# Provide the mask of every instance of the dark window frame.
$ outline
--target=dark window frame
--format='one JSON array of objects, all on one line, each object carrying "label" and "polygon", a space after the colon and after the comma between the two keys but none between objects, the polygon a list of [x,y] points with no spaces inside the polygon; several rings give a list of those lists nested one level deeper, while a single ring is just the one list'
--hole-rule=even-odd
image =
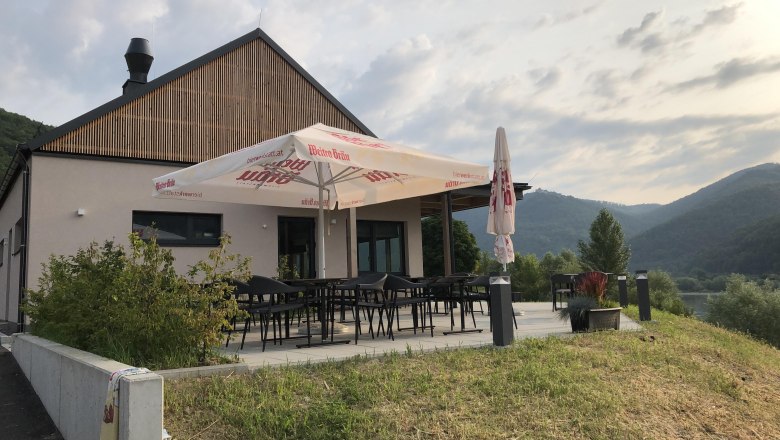
[{"label": "dark window frame", "polygon": [[13,233],[12,252],[12,257],[20,253],[24,243],[22,243],[22,228],[24,227],[23,218],[20,218],[16,223],[12,229]]},{"label": "dark window frame", "polygon": [[[375,258],[377,238],[375,225],[379,224],[390,224],[400,226],[399,230],[400,234],[399,238],[400,242],[400,266],[401,270],[397,272],[387,272],[396,275],[404,275],[408,272],[407,261],[406,223],[402,221],[365,220],[357,220],[358,224],[370,225],[371,237],[369,242],[370,264],[370,271],[359,271],[359,273],[368,273],[377,272],[377,262]],[[358,261],[361,259],[358,254]],[[383,270],[378,272],[386,273]]]},{"label": "dark window frame", "polygon": [[[220,243],[220,238],[223,234],[223,215],[219,213],[177,212],[179,211],[158,211],[132,210],[131,229],[136,223],[136,215],[168,216],[173,217],[180,217],[185,219],[187,235],[185,240],[157,238],[157,242],[160,246],[173,247],[217,247]],[[219,231],[217,236],[212,238],[195,238],[195,220],[198,218],[212,218],[218,221],[218,227]],[[151,225],[141,225],[147,227]]]}]

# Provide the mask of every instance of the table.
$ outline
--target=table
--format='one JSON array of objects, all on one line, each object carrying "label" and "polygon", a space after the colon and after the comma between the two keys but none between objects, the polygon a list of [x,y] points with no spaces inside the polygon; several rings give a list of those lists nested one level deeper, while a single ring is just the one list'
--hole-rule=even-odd
[{"label": "table", "polygon": [[295,346],[298,348],[327,345],[349,343],[350,339],[342,340],[335,340],[328,337],[328,303],[330,296],[331,287],[344,281],[344,278],[309,278],[305,279],[297,279],[283,280],[281,281],[292,286],[301,287],[305,287],[309,290],[314,290],[319,298],[318,318],[321,326],[321,341],[316,343],[310,341],[305,344],[299,344]]},{"label": "table", "polygon": [[[450,314],[451,316],[451,330],[443,332],[444,335],[465,333],[474,332],[483,332],[481,328],[465,329],[465,283],[475,277],[475,275],[469,274],[455,274],[436,279],[428,284],[428,288],[443,287],[449,288],[450,294],[450,298],[445,299],[449,301],[460,303],[460,322],[461,320],[460,330],[454,330],[454,313],[451,306]],[[453,295],[453,288],[456,284],[458,288],[458,296]]]}]

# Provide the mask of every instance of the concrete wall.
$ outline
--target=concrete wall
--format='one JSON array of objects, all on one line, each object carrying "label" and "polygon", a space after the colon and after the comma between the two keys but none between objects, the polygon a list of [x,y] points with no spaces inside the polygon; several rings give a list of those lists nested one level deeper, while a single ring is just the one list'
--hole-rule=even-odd
[{"label": "concrete wall", "polygon": [[12,186],[0,210],[0,240],[4,241],[4,248],[0,257],[1,264],[0,269],[0,320],[17,322],[18,312],[20,255],[13,246],[15,234],[21,232],[15,229],[15,225],[22,215],[22,200],[23,186],[21,173]]},{"label": "concrete wall", "polygon": [[[91,241],[102,242],[110,238],[125,246],[132,226],[132,211],[137,210],[218,213],[223,214],[223,231],[229,233],[233,239],[230,252],[252,257],[252,274],[271,276],[276,274],[278,247],[278,216],[317,218],[317,211],[313,209],[298,209],[239,204],[156,199],[152,197],[152,178],[178,169],[171,166],[44,156],[34,156],[32,160],[28,286],[36,288],[42,265],[51,254],[70,255]],[[412,199],[356,209],[357,219],[404,221],[407,231],[407,262],[411,276],[422,275],[422,248],[420,238],[419,199]],[[328,214],[335,224],[327,223],[326,246],[327,275],[337,277],[347,276],[347,212],[335,211]],[[211,247],[171,247],[175,256],[177,268],[182,271],[199,260],[205,258]],[[77,216],[76,212],[80,207],[86,211],[84,216]]]},{"label": "concrete wall", "polygon": [[[96,439],[100,438],[100,429],[110,374],[115,371],[131,367],[118,362],[27,334],[14,335],[12,353],[54,422],[66,440]],[[119,438],[123,440],[148,440],[161,438],[163,417],[163,377],[153,373],[124,377],[120,381],[120,405]]]}]

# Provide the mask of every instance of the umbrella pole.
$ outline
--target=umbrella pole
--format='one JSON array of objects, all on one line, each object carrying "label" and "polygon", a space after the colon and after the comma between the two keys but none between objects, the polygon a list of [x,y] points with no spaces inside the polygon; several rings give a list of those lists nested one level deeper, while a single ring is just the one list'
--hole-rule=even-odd
[{"label": "umbrella pole", "polygon": [[318,218],[318,237],[319,259],[320,265],[319,278],[326,278],[325,269],[325,246],[324,242],[325,232],[324,218],[323,197],[323,162],[317,163],[318,175],[318,195],[319,199]]}]

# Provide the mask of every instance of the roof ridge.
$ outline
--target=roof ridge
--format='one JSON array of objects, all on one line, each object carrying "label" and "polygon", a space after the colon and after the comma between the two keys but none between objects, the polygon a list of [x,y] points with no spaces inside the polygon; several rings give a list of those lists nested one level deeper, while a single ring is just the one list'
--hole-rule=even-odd
[{"label": "roof ridge", "polygon": [[154,79],[131,90],[27,142],[28,147],[34,151],[62,136],[73,131],[126,104],[159,88],[184,75],[256,39],[261,39],[266,43],[321,93],[349,119],[368,135],[376,137],[376,135],[317,81],[269,36],[258,27],[250,32],[196,58]]}]

